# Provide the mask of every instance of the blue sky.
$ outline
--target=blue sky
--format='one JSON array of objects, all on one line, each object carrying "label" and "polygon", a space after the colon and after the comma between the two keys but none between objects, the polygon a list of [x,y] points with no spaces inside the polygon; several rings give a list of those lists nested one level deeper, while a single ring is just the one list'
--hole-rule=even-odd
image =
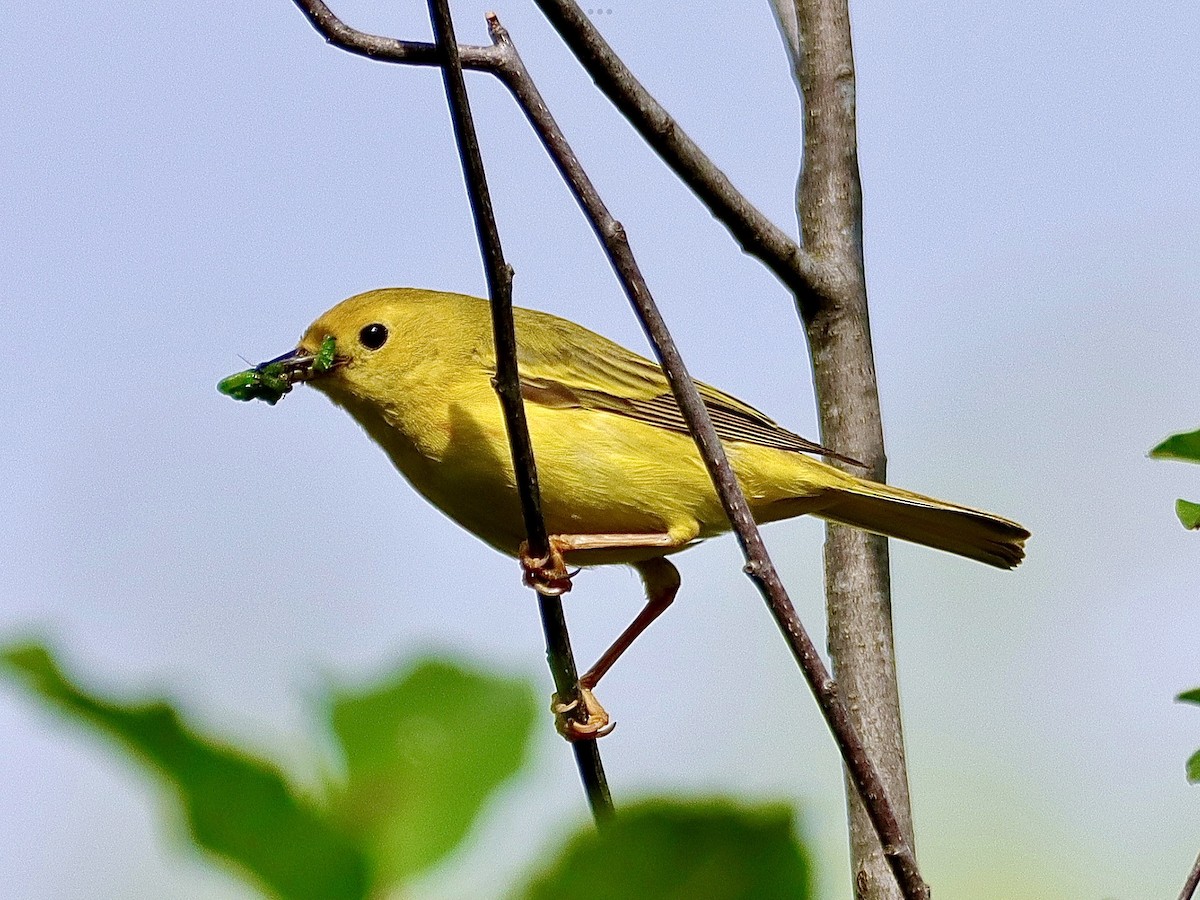
[{"label": "blue sky", "polygon": [[[513,566],[427,508],[348,418],[305,389],[275,408],[231,403],[213,390],[217,378],[290,348],[309,321],[342,297],[377,286],[414,285],[481,293],[484,284],[437,72],[374,64],[327,48],[291,3],[218,3],[115,10],[78,2],[25,5],[0,37],[1,319],[7,357],[0,467],[7,475],[0,529],[0,631],[50,634],[80,669],[118,692],[169,691],[199,721],[313,779],[328,759],[307,736],[313,698],[327,679],[363,679],[420,648],[450,649],[547,682],[535,609]],[[921,862],[943,897],[1138,898],[1176,892],[1200,842],[1200,813],[1182,763],[1200,743],[1200,715],[1170,699],[1198,682],[1196,577],[1200,540],[1173,521],[1173,498],[1200,495],[1195,469],[1144,458],[1166,433],[1200,426],[1195,387],[1198,275],[1196,7],[1192,4],[963,4],[853,5],[871,314],[892,482],[1015,517],[1034,531],[1026,565],[1006,574],[916,548],[894,546],[896,630]],[[603,699],[621,725],[603,746],[616,797],[675,789],[793,800],[819,853],[824,897],[848,898],[837,754],[727,538],[688,552],[680,601],[605,681]],[[484,6],[496,9],[632,244],[693,371],[815,438],[809,366],[788,294],[737,247],[597,94],[531,4],[454,3],[460,39],[482,43]],[[0,687],[0,881],[21,898],[249,897],[237,882],[183,848],[157,789],[129,764]],[[798,104],[768,5],[609,2],[595,19],[632,68],[751,199],[789,230],[799,145]],[[475,75],[469,81],[518,303],[566,315],[642,351],[646,344],[575,205],[501,86]],[[420,897],[470,897],[523,871],[582,806],[570,760],[547,723],[532,771],[489,814],[466,857],[423,883]],[[623,570],[586,572],[567,603],[578,655],[591,658],[639,607],[637,579]],[[766,536],[809,628],[822,632],[819,524],[772,525]],[[334,8],[359,28],[412,37],[429,35],[424,4],[343,3]],[[450,582],[428,583],[430,553],[456,561]]]}]

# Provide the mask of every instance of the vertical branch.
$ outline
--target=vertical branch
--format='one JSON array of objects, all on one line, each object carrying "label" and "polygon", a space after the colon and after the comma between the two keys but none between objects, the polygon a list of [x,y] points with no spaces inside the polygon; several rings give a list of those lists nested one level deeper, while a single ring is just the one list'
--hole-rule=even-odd
[{"label": "vertical branch", "polygon": [[[854,65],[847,0],[775,0],[774,4],[803,101],[804,149],[797,204],[804,247],[833,274],[819,304],[800,304],[811,352],[823,441],[866,462],[871,479],[886,481],[886,462],[869,324],[862,243],[862,197],[857,155]],[[830,653],[836,675],[858,731],[880,771],[908,842],[914,841],[893,645],[888,548],[884,538],[830,523],[825,548],[825,575]],[[848,790],[851,848],[856,896],[873,899],[897,896],[877,838],[856,791]]]},{"label": "vertical branch", "polygon": [[[519,387],[515,329],[512,311],[512,270],[504,258],[465,87],[462,66],[447,0],[428,0],[436,44],[443,59],[442,72],[481,251],[484,257],[491,304],[497,363],[495,386],[505,417],[529,549],[534,556],[546,556],[549,545],[541,508],[535,461]],[[560,598],[539,595],[539,608],[547,644],[547,657],[558,692],[564,696],[577,689],[578,678]],[[571,744],[594,818],[599,822],[612,815],[612,805],[596,741],[577,741]]]}]

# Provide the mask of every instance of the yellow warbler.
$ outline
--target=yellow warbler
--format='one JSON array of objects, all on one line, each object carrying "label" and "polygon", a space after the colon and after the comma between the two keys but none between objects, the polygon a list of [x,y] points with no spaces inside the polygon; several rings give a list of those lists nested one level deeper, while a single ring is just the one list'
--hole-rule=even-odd
[{"label": "yellow warbler", "polygon": [[[521,385],[538,469],[546,526],[555,539],[549,560],[523,559],[529,581],[546,593],[560,593],[571,585],[564,565],[633,564],[644,578],[649,600],[646,610],[582,680],[587,717],[583,725],[560,718],[560,729],[571,738],[605,733],[607,719],[589,691],[621,652],[673,600],[680,578],[665,556],[730,528],[660,366],[573,322],[541,312],[514,309]],[[408,288],[377,290],[350,297],[311,324],[295,351],[223,383],[223,390],[245,400],[256,394],[273,402],[296,381],[307,381],[354,417],[419,492],[456,522],[504,553],[520,557],[524,532],[505,426],[492,382],[495,360],[489,305],[485,300],[463,295]],[[703,383],[698,387],[759,523],[808,514],[958,554],[1004,569],[1020,563],[1028,531],[1008,519],[853,476],[806,454],[837,455],[784,429],[751,406]]]}]

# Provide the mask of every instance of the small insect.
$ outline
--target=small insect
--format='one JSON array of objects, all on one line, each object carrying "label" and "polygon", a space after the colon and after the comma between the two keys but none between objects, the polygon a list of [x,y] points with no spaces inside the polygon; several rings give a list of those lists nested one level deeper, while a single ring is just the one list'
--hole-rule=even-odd
[{"label": "small insect", "polygon": [[335,338],[331,336],[327,336],[322,343],[318,351],[313,360],[312,368],[313,372],[319,374],[329,371],[333,366],[335,359],[336,342]]},{"label": "small insect", "polygon": [[294,350],[275,359],[222,379],[217,386],[219,392],[240,401],[260,399],[273,406],[292,389],[294,382],[305,380],[313,375],[329,371],[335,364],[336,340],[330,336],[325,338],[316,354],[312,357]]}]

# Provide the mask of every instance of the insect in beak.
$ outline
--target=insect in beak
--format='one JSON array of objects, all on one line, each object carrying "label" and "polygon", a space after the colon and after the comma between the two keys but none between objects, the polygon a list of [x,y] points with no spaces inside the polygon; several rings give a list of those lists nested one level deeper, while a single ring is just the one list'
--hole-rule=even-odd
[{"label": "insect in beak", "polygon": [[223,379],[218,385],[219,392],[240,400],[262,399],[272,406],[297,383],[311,380],[344,365],[348,360],[336,358],[336,340],[330,336],[325,338],[316,353],[311,353],[300,347],[252,368]]}]

